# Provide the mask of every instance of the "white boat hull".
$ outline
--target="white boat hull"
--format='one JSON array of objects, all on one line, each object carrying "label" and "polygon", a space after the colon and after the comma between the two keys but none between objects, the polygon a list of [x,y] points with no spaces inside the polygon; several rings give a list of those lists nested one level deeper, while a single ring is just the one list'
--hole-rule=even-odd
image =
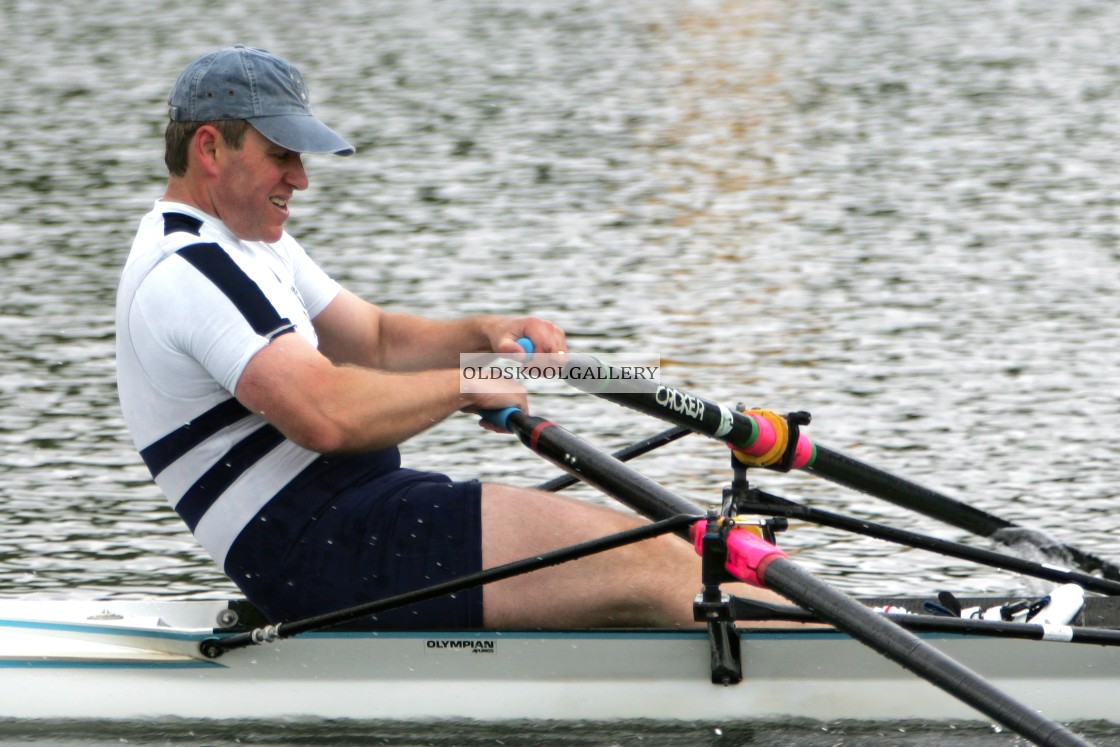
[{"label": "white boat hull", "polygon": [[[305,717],[374,720],[700,720],[729,721],[771,719],[984,719],[977,712],[844,635],[832,632],[797,630],[743,631],[743,682],[729,686],[711,684],[709,642],[704,631],[444,632],[322,632],[231,651],[212,661],[201,656],[197,645],[214,634],[209,625],[226,606],[224,602],[141,602],[52,603],[0,602],[0,719],[284,719]],[[1059,721],[1120,720],[1120,649],[1088,645],[941,635],[925,638],[1026,704]]]}]

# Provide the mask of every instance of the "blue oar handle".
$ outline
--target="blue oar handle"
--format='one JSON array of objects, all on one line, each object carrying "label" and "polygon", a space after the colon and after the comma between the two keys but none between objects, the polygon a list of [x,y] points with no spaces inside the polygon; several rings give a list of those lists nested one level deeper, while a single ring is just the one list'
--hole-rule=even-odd
[{"label": "blue oar handle", "polygon": [[527,337],[522,337],[517,340],[517,343],[522,349],[526,353],[525,362],[531,361],[535,351],[535,347],[531,339]]},{"label": "blue oar handle", "polygon": [[521,412],[520,408],[510,406],[505,408],[494,410],[485,410],[479,411],[480,416],[486,421],[506,430],[509,430],[507,423],[510,416],[514,413]]},{"label": "blue oar handle", "polygon": [[[513,406],[494,410],[483,410],[479,412],[480,416],[486,421],[506,430],[509,430],[507,423],[510,416],[515,412],[520,412],[521,409]],[[530,361],[535,350],[533,342],[528,337],[522,337],[517,340],[518,344],[526,354],[525,361]]]}]

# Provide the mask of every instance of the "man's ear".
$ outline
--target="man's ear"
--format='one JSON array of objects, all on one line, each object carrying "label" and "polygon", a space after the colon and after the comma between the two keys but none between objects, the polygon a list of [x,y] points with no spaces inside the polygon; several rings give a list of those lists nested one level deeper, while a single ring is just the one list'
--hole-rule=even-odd
[{"label": "man's ear", "polygon": [[218,165],[217,153],[225,145],[220,133],[214,126],[206,124],[199,127],[192,139],[191,151],[201,171],[210,177],[217,173]]}]

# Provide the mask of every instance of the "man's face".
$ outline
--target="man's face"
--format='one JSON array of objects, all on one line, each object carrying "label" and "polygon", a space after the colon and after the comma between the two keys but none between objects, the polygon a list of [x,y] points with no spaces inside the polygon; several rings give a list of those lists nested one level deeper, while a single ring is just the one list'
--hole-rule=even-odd
[{"label": "man's face", "polygon": [[299,153],[288,150],[270,141],[250,126],[246,131],[240,150],[231,149],[221,138],[216,155],[220,173],[211,190],[210,200],[218,216],[241,240],[275,242],[281,238],[284,224],[289,216],[288,202],[295,190],[307,189],[308,179]]}]

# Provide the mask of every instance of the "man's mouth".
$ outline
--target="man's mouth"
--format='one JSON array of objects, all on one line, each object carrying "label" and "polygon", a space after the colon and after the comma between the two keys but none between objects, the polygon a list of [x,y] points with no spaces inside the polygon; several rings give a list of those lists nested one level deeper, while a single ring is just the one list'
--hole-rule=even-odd
[{"label": "man's mouth", "polygon": [[276,206],[282,209],[287,209],[287,200],[282,198],[274,197],[270,197],[270,202]]}]

